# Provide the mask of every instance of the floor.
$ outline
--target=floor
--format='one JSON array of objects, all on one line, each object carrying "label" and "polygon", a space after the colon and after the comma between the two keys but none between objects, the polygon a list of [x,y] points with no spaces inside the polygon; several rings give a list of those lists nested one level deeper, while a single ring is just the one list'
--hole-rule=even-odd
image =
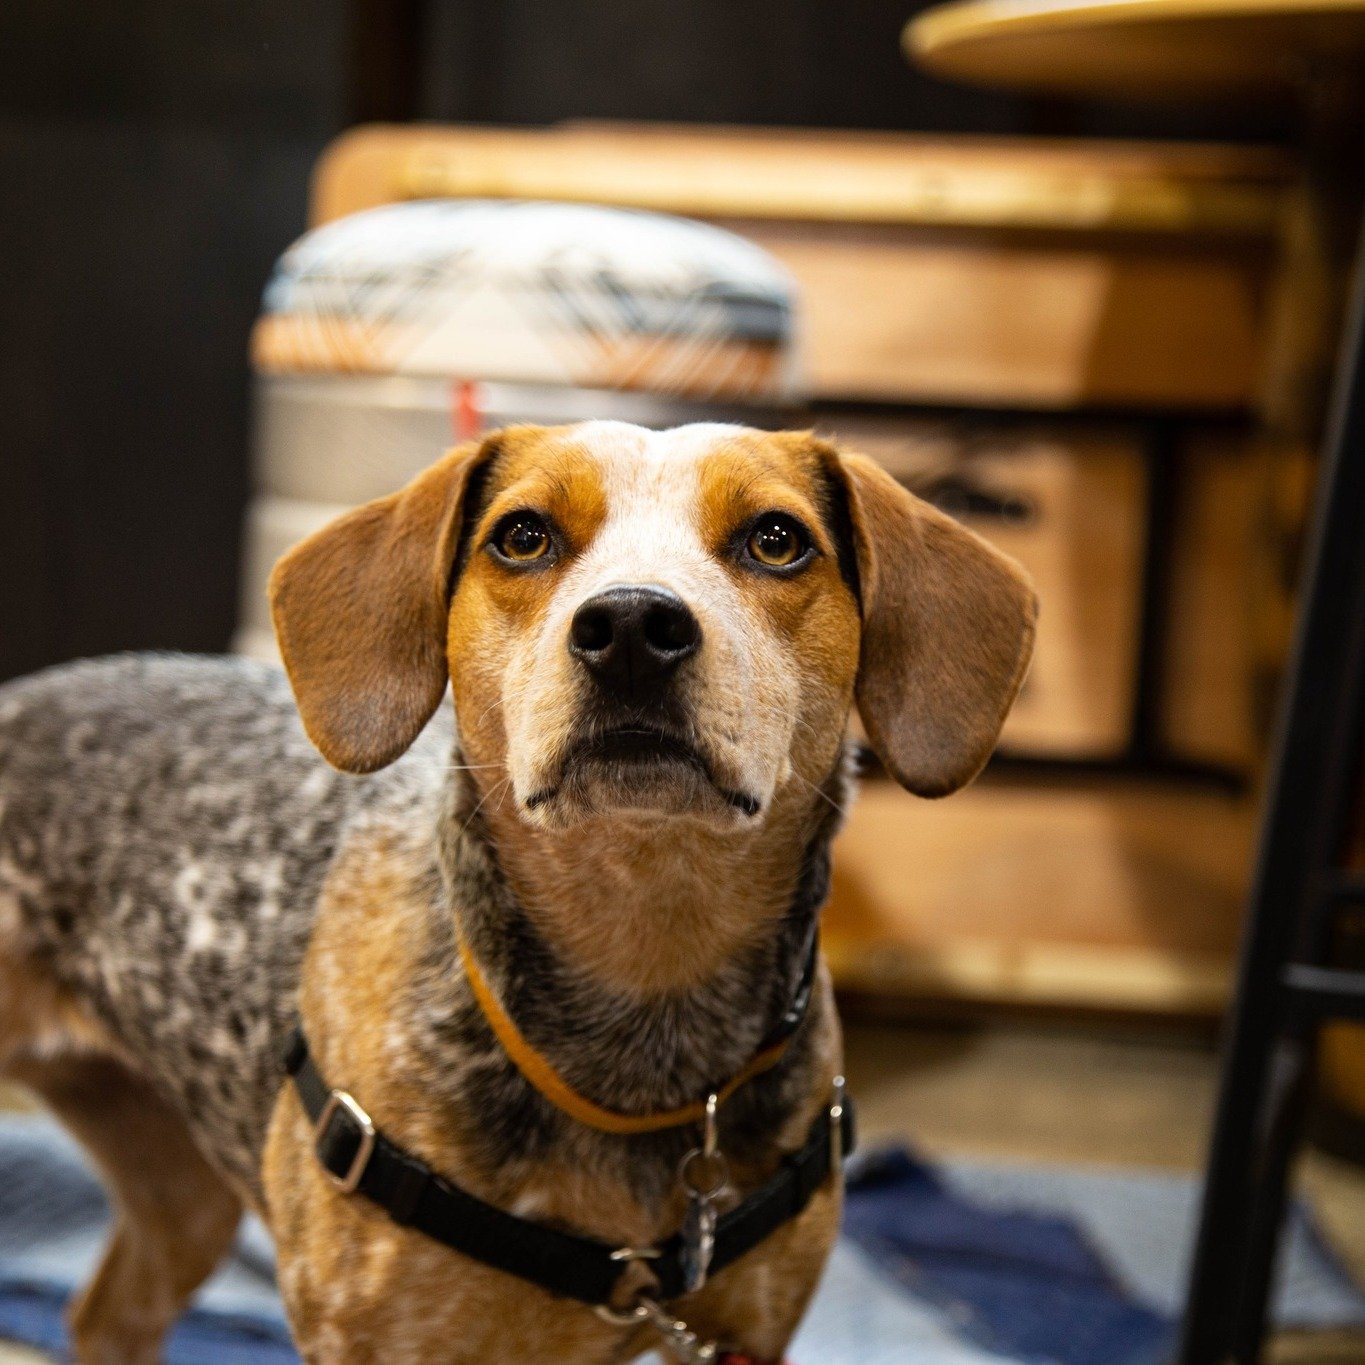
[{"label": "floor", "polygon": [[[1195,1170],[1201,1167],[1216,1088],[1217,1058],[1208,1042],[1172,1034],[1101,1026],[909,1027],[861,1023],[846,1030],[847,1066],[851,1090],[858,1096],[860,1130],[869,1139],[901,1137],[928,1153],[1029,1161]],[[1326,1234],[1365,1284],[1365,1169],[1311,1152],[1299,1163],[1298,1188],[1312,1203]],[[1267,1353],[1267,1365],[1361,1365],[1365,1360],[1365,1333],[1281,1334]]]},{"label": "floor", "polygon": [[[866,1140],[903,1138],[928,1153],[1038,1161],[1197,1169],[1201,1162],[1216,1079],[1216,1060],[1209,1044],[1185,1036],[1093,1025],[911,1026],[860,1022],[847,1026],[848,1075],[859,1102],[859,1126]],[[1304,1160],[1299,1181],[1333,1242],[1365,1281],[1365,1170],[1314,1154]],[[1365,1334],[1299,1335],[1274,1341],[1267,1365],[1360,1365],[1365,1358]],[[30,1365],[41,1357],[0,1345],[0,1365]],[[0,1093],[0,1104],[18,1098]]]}]

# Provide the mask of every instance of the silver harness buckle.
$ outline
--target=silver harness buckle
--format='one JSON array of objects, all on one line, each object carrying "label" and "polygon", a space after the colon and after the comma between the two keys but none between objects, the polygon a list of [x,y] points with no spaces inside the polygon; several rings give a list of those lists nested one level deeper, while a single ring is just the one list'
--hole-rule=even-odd
[{"label": "silver harness buckle", "polygon": [[[347,1195],[356,1191],[375,1149],[377,1136],[375,1125],[368,1114],[348,1092],[334,1089],[330,1094],[314,1126],[313,1133],[314,1147],[324,1174],[334,1187]],[[339,1111],[343,1111],[355,1126],[359,1138],[357,1150],[346,1172],[338,1176],[331,1170],[322,1153],[322,1145],[333,1119]]]}]

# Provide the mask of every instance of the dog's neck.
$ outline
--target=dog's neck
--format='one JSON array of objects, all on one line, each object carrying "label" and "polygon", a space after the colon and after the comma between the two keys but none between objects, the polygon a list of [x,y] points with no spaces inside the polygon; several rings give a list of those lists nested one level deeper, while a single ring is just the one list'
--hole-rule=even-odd
[{"label": "dog's neck", "polygon": [[450,792],[441,851],[443,872],[463,937],[516,1025],[570,1085],[601,1105],[630,1112],[648,1112],[688,1103],[744,1066],[790,1003],[828,885],[828,848],[850,782],[842,760],[820,790],[785,791],[758,830],[741,836],[714,833],[680,820],[548,836],[503,812],[476,809],[482,793],[463,777]]},{"label": "dog's neck", "polygon": [[804,852],[826,822],[815,795],[792,792],[772,810],[759,831],[735,833],[684,820],[590,822],[562,834],[530,829],[506,811],[493,812],[487,825],[504,874],[539,935],[560,959],[614,994],[645,1000],[680,995],[704,984],[740,955],[767,939],[794,903]]}]

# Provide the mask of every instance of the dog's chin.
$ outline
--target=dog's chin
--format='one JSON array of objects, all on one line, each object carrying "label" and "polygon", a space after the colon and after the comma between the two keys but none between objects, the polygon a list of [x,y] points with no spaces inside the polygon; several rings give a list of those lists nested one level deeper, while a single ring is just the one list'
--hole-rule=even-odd
[{"label": "dog's chin", "polygon": [[705,758],[681,742],[649,736],[609,735],[572,748],[558,767],[557,777],[530,794],[521,804],[528,819],[546,829],[563,829],[599,817],[651,820],[683,817],[729,829],[750,826],[761,811],[759,799],[718,782]]}]

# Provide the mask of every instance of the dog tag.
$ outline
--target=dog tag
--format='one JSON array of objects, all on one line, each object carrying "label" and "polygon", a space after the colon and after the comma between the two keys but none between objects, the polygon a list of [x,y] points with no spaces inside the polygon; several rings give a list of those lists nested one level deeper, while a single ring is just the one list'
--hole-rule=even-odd
[{"label": "dog tag", "polygon": [[717,1213],[714,1194],[703,1194],[689,1191],[687,1208],[682,1227],[682,1265],[684,1276],[685,1292],[690,1293],[697,1291],[705,1284],[714,1253]]}]

